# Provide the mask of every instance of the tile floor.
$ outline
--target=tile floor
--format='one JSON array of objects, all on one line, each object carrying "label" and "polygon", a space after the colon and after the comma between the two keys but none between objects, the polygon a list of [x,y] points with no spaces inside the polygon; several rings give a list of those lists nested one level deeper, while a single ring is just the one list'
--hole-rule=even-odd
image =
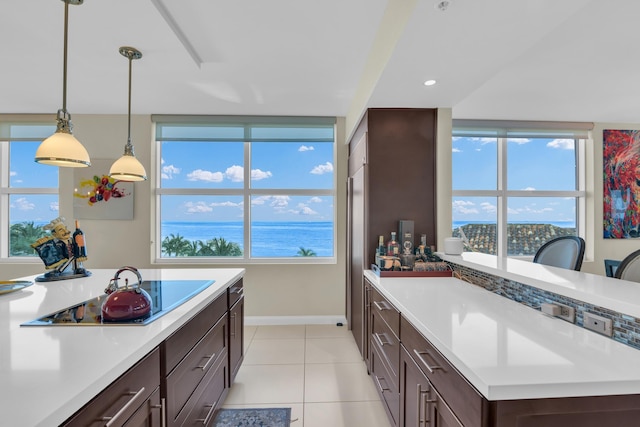
[{"label": "tile floor", "polygon": [[350,331],[346,328],[333,325],[289,325],[285,326],[245,326],[245,359],[223,406],[228,408],[247,407],[292,407],[292,427],[389,427],[389,422],[372,380],[369,376]]}]

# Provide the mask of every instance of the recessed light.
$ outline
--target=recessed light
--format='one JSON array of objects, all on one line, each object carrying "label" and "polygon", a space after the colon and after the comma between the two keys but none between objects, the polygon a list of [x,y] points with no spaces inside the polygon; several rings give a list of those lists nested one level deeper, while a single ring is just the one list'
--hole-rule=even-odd
[{"label": "recessed light", "polygon": [[425,86],[432,86],[436,84],[436,80],[430,79],[431,80],[426,80],[424,83]]}]

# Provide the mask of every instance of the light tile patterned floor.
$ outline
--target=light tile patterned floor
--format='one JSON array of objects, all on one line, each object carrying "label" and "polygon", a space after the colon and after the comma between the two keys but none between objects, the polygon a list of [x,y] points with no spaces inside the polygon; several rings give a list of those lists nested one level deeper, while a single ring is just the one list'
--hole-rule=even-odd
[{"label": "light tile patterned floor", "polygon": [[288,325],[284,326],[246,326],[245,331],[245,358],[223,407],[229,408],[248,407],[292,407],[292,427],[389,427],[389,422],[372,380],[369,376],[351,333],[347,328],[333,325]]}]

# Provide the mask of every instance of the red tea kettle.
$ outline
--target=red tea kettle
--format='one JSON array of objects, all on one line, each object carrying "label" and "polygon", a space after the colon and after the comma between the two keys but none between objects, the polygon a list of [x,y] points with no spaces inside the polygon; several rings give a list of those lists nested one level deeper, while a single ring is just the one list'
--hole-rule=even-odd
[{"label": "red tea kettle", "polygon": [[[137,268],[126,266],[119,269],[109,283],[104,292],[108,295],[101,308],[103,322],[131,321],[146,318],[151,314],[152,302],[148,293],[140,287],[142,283],[142,278]],[[122,288],[118,288],[119,274],[124,271],[130,271],[136,274],[139,282],[133,287],[128,287],[128,279],[125,279],[125,286]]]}]

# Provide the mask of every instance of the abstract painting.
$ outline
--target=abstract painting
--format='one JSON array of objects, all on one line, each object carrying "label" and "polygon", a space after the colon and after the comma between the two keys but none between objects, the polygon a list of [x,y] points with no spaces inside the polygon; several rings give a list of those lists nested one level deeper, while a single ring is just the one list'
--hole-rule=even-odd
[{"label": "abstract painting", "polygon": [[74,199],[73,206],[75,219],[133,220],[133,196],[134,186],[133,182],[129,182],[116,180],[108,175],[110,167],[114,160],[104,159],[91,159],[92,165],[87,168],[74,168]]},{"label": "abstract painting", "polygon": [[620,239],[625,238],[635,238],[640,237],[640,130],[603,130],[603,214],[604,238]]}]

